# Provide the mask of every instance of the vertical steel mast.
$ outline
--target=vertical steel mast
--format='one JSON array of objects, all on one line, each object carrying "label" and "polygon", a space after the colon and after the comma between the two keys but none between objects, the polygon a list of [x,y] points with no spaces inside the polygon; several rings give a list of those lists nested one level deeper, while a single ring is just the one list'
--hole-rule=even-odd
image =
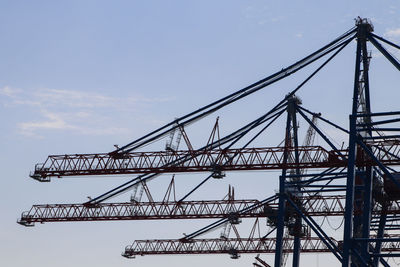
[{"label": "vertical steel mast", "polygon": [[[292,234],[294,238],[293,257],[293,267],[298,267],[300,260],[300,239],[302,235],[302,230],[303,230],[301,217],[296,213],[292,213],[288,211],[286,198],[289,196],[298,200],[302,193],[298,189],[293,187],[289,190],[286,186],[287,173],[296,178],[288,178],[294,180],[300,179],[300,168],[288,169],[284,168],[280,177],[279,190],[279,202],[277,226],[275,261],[275,267],[279,267],[283,265],[283,242],[285,227],[286,225],[291,236]],[[298,128],[296,115],[297,111],[297,106],[301,103],[300,99],[295,96],[291,96],[288,100],[287,111],[287,119],[285,135],[285,149],[283,162],[286,163],[292,162],[299,164],[300,160],[298,146]],[[289,157],[289,149],[294,150],[294,158]],[[287,214],[292,214],[293,216],[289,215]]]},{"label": "vertical steel mast", "polygon": [[370,239],[370,231],[372,195],[372,166],[357,166],[357,158],[363,158],[367,156],[365,152],[357,144],[357,139],[365,140],[372,136],[371,123],[371,114],[369,90],[369,79],[368,72],[370,59],[367,49],[367,37],[369,33],[373,31],[373,26],[365,19],[358,18],[356,21],[357,31],[357,45],[354,84],[352,111],[350,118],[349,153],[348,162],[348,169],[346,193],[346,202],[343,253],[343,261],[342,266],[348,267],[352,263],[358,266],[366,266],[369,255],[369,242],[355,242],[354,238]]}]

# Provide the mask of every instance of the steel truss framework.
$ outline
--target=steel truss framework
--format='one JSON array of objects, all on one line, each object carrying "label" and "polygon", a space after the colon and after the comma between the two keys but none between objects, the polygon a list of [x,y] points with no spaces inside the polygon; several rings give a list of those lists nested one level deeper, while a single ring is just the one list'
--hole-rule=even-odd
[{"label": "steel truss framework", "polygon": [[[30,211],[22,214],[21,218],[18,222],[23,225],[32,226],[36,223],[72,221],[102,221],[125,220],[145,220],[184,219],[192,219],[233,218],[241,212],[240,217],[245,218],[267,217],[272,218],[277,215],[279,197],[274,197],[264,201],[254,200],[221,200],[185,201],[179,202],[175,201],[159,202],[140,202],[110,203],[100,203],[95,205],[75,204],[55,204],[33,205]],[[336,195],[326,196],[316,195],[314,196],[301,197],[301,201],[306,215],[314,217],[339,216],[344,216],[344,207],[345,195]],[[393,201],[392,205],[387,209],[386,214],[396,221],[396,216],[400,216],[400,201]],[[381,214],[381,207],[377,204],[372,213],[377,216]],[[377,222],[376,217],[373,221]]]},{"label": "steel truss framework", "polygon": [[[276,251],[276,238],[257,238],[253,237],[251,238],[207,239],[194,239],[189,242],[183,242],[179,240],[137,240],[131,245],[126,247],[122,255],[128,258],[134,258],[135,256],[154,255],[196,254],[229,254],[233,257],[237,257],[239,254],[254,253],[265,253],[274,254]],[[318,237],[310,237],[302,240],[300,250],[303,253],[330,253],[329,248]],[[400,242],[391,242],[382,247],[382,252],[400,252]],[[285,253],[293,253],[293,238],[283,240],[285,249],[284,250]],[[339,247],[340,243],[331,237],[331,241]]]},{"label": "steel truss framework", "polygon": [[[293,267],[300,266],[300,253],[332,253],[343,267],[389,265],[386,258],[400,256],[400,239],[398,233],[400,229],[400,179],[394,168],[400,166],[400,136],[391,134],[400,130],[395,124],[400,122],[400,111],[382,112],[375,113],[371,111],[369,76],[370,57],[366,43],[371,43],[400,71],[400,64],[381,44],[388,45],[396,49],[400,49],[397,45],[373,33],[373,28],[369,20],[357,18],[356,26],[317,51],[272,75],[175,120],[152,132],[110,153],[82,154],[49,156],[43,164],[37,164],[31,177],[42,182],[49,182],[51,177],[61,177],[91,175],[115,175],[139,174],[135,178],[83,204],[34,205],[29,212],[23,213],[19,223],[26,226],[32,226],[37,222],[124,220],[218,218],[215,222],[180,239],[160,240],[139,240],[126,247],[123,257],[153,254],[205,254],[228,253],[234,258],[238,258],[240,253],[273,253],[275,257],[274,267],[281,267],[284,263],[284,254],[293,253]],[[322,58],[323,63],[271,110],[228,135],[216,138],[216,126],[206,145],[198,149],[193,149],[183,128],[206,116],[294,73]],[[352,112],[348,130],[301,106],[301,101],[294,95],[354,39],[357,43]],[[211,178],[222,178],[225,171],[256,170],[271,170],[282,170],[279,180],[279,193],[264,200],[241,200],[187,201],[189,196]],[[158,201],[119,203],[104,203],[109,199],[155,178],[160,174],[177,172],[210,172],[202,182],[178,201]],[[227,223],[233,227],[243,218],[255,218],[266,217],[272,230],[265,237],[255,237],[241,238],[235,229],[236,238],[201,239],[197,237]],[[287,115],[283,146],[276,147],[250,148],[250,144],[283,114]],[[189,149],[152,152],[137,152],[144,146],[180,129]],[[343,240],[334,240],[314,218],[319,216],[344,216]],[[337,148],[327,136],[316,126],[315,117],[327,124],[347,134],[349,138],[349,148]],[[299,145],[298,124],[300,119],[306,121],[309,126],[305,145]],[[312,145],[312,133],[318,134],[330,149]],[[237,148],[239,141],[246,144]],[[307,170],[315,171],[308,175]]]},{"label": "steel truss framework", "polygon": [[[99,175],[155,173],[200,172],[220,170],[218,171],[262,170],[291,169],[343,167],[347,167],[347,150],[327,150],[320,146],[310,146],[300,147],[295,148],[274,147],[213,150],[187,151],[168,151],[128,153],[122,158],[115,158],[108,153],[96,154],[50,155],[44,164],[38,164],[31,176],[39,181],[47,181],[52,177],[59,177],[85,175]],[[400,165],[400,141],[396,139],[383,141],[379,140],[368,143],[375,156],[386,165]],[[377,165],[373,160],[366,158],[357,158],[357,165]],[[296,163],[294,160],[283,163],[285,152],[289,159],[294,159],[297,152],[304,161]],[[340,154],[346,158],[340,158]]]},{"label": "steel truss framework", "polygon": [[[130,246],[126,247],[123,256],[128,258],[132,258],[136,256],[166,254],[172,255],[175,254],[219,254],[223,253],[230,254],[234,257],[239,254],[248,253],[275,253],[276,243],[276,238],[253,238],[240,238],[218,239],[194,239],[189,242],[182,242],[179,240],[137,240]],[[330,251],[319,238],[308,238],[301,244],[301,252],[308,253],[313,253],[322,252],[327,253]],[[293,239],[284,239],[285,245],[288,249],[284,252],[293,253]],[[331,240],[337,244],[338,244],[337,240]]]}]

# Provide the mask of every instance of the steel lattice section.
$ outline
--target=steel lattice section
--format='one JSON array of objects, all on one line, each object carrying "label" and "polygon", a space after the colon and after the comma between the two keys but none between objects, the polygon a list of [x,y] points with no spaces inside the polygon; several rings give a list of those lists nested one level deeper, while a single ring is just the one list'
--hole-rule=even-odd
[{"label": "steel lattice section", "polygon": [[[295,148],[280,147],[258,148],[227,149],[221,150],[185,151],[133,152],[126,154],[121,158],[116,158],[107,153],[99,154],[88,154],[54,155],[48,157],[44,164],[38,164],[31,176],[36,179],[45,181],[52,177],[94,175],[161,173],[190,172],[198,172],[213,171],[216,166],[222,170],[228,171],[243,170],[264,170],[306,168],[310,169],[315,168],[346,167],[347,160],[342,159],[340,155],[347,157],[347,150],[329,151],[320,146],[298,147],[299,156],[304,160],[297,164],[293,159],[283,164],[283,156],[286,150],[289,158],[294,159]],[[394,139],[369,144],[380,161],[387,165],[400,165],[400,140]],[[361,165],[375,164],[370,159],[359,158],[357,164]]]}]

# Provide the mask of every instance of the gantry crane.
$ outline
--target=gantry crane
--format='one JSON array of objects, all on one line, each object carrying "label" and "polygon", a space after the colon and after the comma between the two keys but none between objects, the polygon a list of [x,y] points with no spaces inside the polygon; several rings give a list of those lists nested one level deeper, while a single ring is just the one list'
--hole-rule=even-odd
[{"label": "gantry crane", "polygon": [[[372,112],[369,79],[369,68],[371,57],[366,44],[371,43],[399,71],[400,64],[384,46],[400,49],[397,45],[373,33],[373,26],[367,19],[357,18],[354,27],[320,49],[289,66],[259,81],[177,119],[109,153],[58,155],[49,156],[43,164],[37,164],[30,177],[41,182],[50,182],[52,177],[86,176],[91,175],[138,175],[123,184],[81,204],[60,204],[34,205],[31,210],[22,214],[19,223],[26,226],[32,226],[38,222],[171,219],[187,219],[214,218],[219,220],[179,239],[158,240],[138,240],[126,247],[123,256],[131,258],[136,255],[165,254],[206,254],[227,253],[237,259],[241,253],[271,253],[275,254],[274,267],[284,266],[284,253],[293,253],[293,267],[300,266],[301,253],[332,253],[343,267],[356,266],[389,266],[387,258],[400,256],[400,176],[397,169],[400,165],[400,135],[392,134],[400,130],[396,123],[400,122],[400,111],[388,111]],[[340,126],[303,106],[297,95],[301,88],[354,40],[357,44],[352,108],[348,129]],[[206,145],[196,149],[191,144],[185,129],[199,120],[233,103],[297,72],[318,61],[323,61],[312,73],[270,110],[234,131],[221,137],[216,123]],[[189,196],[212,178],[222,179],[227,171],[281,170],[279,177],[279,192],[262,200],[254,199],[237,200],[229,193],[227,199],[217,200],[186,200]],[[161,201],[133,201],[121,203],[110,203],[106,201],[139,185],[144,186],[162,173],[207,173],[206,178],[179,200],[166,198]],[[286,115],[284,142],[280,146],[252,147],[254,140],[259,139],[277,120]],[[242,239],[235,225],[240,223],[242,218],[266,219],[269,226],[267,234],[256,237],[254,227],[248,237]],[[315,218],[341,216],[345,219],[341,239],[332,237]],[[316,116],[323,123],[347,135],[349,142],[347,148],[338,148],[315,123]],[[232,226],[235,237],[201,238],[197,237],[227,223]],[[165,151],[142,151],[145,146],[157,140],[170,137]],[[304,146],[299,145],[298,123],[301,119],[310,127]],[[318,134],[324,144],[312,145],[313,134]],[[178,150],[178,144],[183,136],[188,150]],[[171,144],[176,131],[178,134],[176,145]],[[170,194],[172,181],[166,195]],[[261,260],[264,266],[269,264]]]}]

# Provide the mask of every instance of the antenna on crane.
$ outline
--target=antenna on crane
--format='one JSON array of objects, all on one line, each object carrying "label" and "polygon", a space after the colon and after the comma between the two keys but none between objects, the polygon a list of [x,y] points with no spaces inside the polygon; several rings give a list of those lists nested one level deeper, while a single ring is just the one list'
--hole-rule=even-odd
[{"label": "antenna on crane", "polygon": [[176,122],[174,126],[173,124],[173,129],[170,131],[169,138],[166,142],[165,149],[168,151],[174,151],[178,150],[179,146],[182,136],[182,131],[180,131],[178,122],[176,117],[175,120]]}]

